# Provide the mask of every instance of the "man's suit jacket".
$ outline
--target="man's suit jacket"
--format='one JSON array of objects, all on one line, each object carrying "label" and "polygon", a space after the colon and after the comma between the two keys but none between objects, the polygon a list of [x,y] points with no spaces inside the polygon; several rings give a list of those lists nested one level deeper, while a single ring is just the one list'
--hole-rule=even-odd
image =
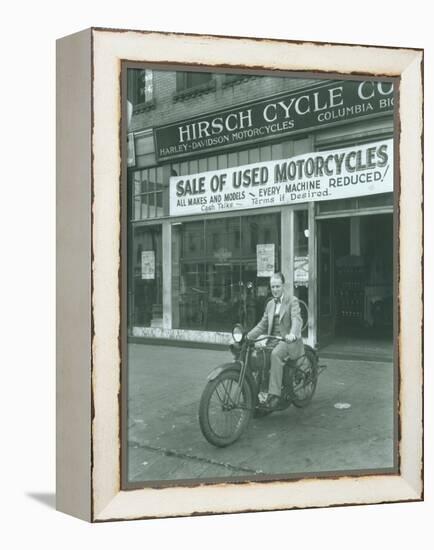
[{"label": "man's suit jacket", "polygon": [[[302,321],[298,299],[294,296],[282,294],[279,318],[280,322],[280,331],[282,338],[291,333],[298,339],[301,338]],[[271,334],[273,324],[273,320],[275,308],[275,304],[274,297],[267,302],[263,316],[259,322],[248,334],[248,339],[254,339],[263,334]]]}]

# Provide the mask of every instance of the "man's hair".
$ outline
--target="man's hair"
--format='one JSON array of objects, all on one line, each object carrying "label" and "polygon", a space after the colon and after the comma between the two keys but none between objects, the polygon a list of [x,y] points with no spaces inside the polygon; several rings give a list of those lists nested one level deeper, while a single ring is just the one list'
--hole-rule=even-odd
[{"label": "man's hair", "polygon": [[285,278],[282,272],[275,272],[270,278],[270,282],[272,278],[280,278],[283,285],[285,282]]}]

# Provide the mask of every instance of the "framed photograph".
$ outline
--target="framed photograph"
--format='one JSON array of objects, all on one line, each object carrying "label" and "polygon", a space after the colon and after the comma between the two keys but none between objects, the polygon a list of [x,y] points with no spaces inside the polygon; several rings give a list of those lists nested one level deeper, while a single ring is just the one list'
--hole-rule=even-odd
[{"label": "framed photograph", "polygon": [[57,235],[57,508],[91,522],[421,500],[423,496],[422,256],[423,252],[423,50],[414,49],[116,30],[93,28],[57,41]]}]

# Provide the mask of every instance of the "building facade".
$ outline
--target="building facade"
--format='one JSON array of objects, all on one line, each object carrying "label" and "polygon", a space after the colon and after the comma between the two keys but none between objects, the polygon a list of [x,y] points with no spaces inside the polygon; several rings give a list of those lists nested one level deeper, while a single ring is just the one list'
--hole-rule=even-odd
[{"label": "building facade", "polygon": [[310,344],[321,346],[342,335],[351,334],[361,338],[373,331],[391,339],[393,315],[393,154],[394,146],[393,85],[389,82],[320,79],[310,81],[302,78],[127,68],[127,96],[129,104],[127,189],[128,193],[128,331],[130,336],[226,344],[236,321],[250,327],[260,319],[269,296],[268,279],[273,270],[285,273],[287,289],[299,297],[304,323],[303,336]]}]

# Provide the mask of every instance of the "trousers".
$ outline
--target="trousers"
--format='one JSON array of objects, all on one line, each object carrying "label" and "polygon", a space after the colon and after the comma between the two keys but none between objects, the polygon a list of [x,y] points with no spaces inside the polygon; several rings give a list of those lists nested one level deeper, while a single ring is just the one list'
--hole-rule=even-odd
[{"label": "trousers", "polygon": [[304,345],[302,339],[298,339],[291,343],[279,342],[274,348],[271,353],[271,360],[269,384],[269,393],[277,396],[281,396],[283,374],[284,360],[288,357],[291,359],[296,359],[304,354]]}]

